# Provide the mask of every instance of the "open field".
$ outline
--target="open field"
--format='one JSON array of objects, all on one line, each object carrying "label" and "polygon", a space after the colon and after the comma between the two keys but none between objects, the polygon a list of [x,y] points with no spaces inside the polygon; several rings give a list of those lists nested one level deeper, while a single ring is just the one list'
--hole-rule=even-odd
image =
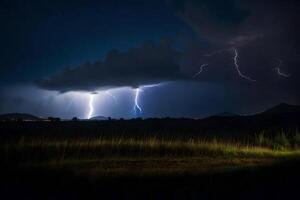
[{"label": "open field", "polygon": [[200,138],[194,137],[182,139],[175,138],[153,137],[112,137],[108,138],[104,137],[95,137],[91,138],[87,137],[73,138],[48,138],[44,137],[38,138],[22,137],[9,141],[5,141],[1,142],[1,154],[5,162],[15,161],[21,163],[35,163],[54,162],[58,163],[67,161],[94,160],[112,158],[120,159],[125,158],[141,159],[150,158],[168,159],[181,158],[196,158],[203,157],[226,158],[268,158],[277,159],[295,157],[299,157],[300,138],[299,133],[288,136],[282,132],[274,137],[267,137],[262,134],[256,135],[253,141],[231,139],[213,138]]},{"label": "open field", "polygon": [[[9,141],[1,142],[1,155],[4,167],[2,171],[3,182],[6,187],[7,195],[17,195],[10,193],[10,189],[16,187],[23,188],[30,198],[40,198],[46,193],[54,198],[65,198],[70,195],[75,195],[73,199],[80,199],[90,195],[114,199],[119,197],[140,199],[146,197],[158,199],[164,199],[164,197],[171,199],[182,199],[197,198],[203,194],[205,198],[218,197],[225,195],[231,195],[232,188],[238,188],[240,192],[235,192],[236,198],[241,198],[245,192],[250,195],[274,195],[269,191],[280,186],[282,190],[278,195],[293,195],[284,193],[294,187],[295,178],[299,176],[298,168],[300,164],[300,150],[298,146],[298,134],[288,137],[282,134],[271,138],[267,138],[261,134],[257,136],[253,143],[246,140],[241,141],[218,138],[208,139],[195,137],[187,139],[147,137],[136,138],[116,137],[96,137],[92,138],[84,137],[76,138],[22,137]],[[262,184],[267,186],[262,188]]]},{"label": "open field", "polygon": [[[195,174],[219,172],[247,167],[266,166],[289,160],[296,160],[300,159],[300,150],[296,149],[282,149],[280,150],[257,146],[250,146],[228,143],[196,141],[185,141],[157,140],[152,138],[146,139],[142,140],[125,139],[115,140],[91,139],[84,141],[79,140],[47,141],[39,140],[17,145],[13,147],[5,147],[5,150],[9,155],[14,156],[13,161],[17,161],[17,165],[24,168],[33,167],[43,167],[56,170],[61,169],[68,169],[74,173],[82,175],[91,178],[106,176],[135,176],[164,175]],[[10,156],[5,156],[9,164]]]},{"label": "open field", "polygon": [[[25,198],[30,199],[79,199],[94,198],[107,199],[200,199],[222,198],[253,199],[276,199],[291,198],[297,194],[297,188],[300,177],[300,135],[297,129],[297,124],[283,128],[271,127],[263,129],[261,123],[252,133],[249,129],[244,132],[237,126],[211,126],[207,129],[208,125],[197,120],[175,120],[171,119],[161,120],[150,120],[113,121],[99,122],[3,122],[0,127],[1,133],[0,137],[1,175],[1,194],[11,199]],[[249,123],[248,117],[243,123]],[[16,189],[21,192],[15,194]]]}]

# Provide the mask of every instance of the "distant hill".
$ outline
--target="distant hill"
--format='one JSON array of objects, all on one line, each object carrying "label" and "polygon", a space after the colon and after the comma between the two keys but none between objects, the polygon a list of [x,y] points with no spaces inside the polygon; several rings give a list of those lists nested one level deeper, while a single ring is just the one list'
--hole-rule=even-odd
[{"label": "distant hill", "polygon": [[35,121],[42,120],[42,118],[37,117],[33,115],[24,113],[7,113],[9,114],[4,114],[0,115],[0,120],[22,120],[27,121],[25,120],[31,121]]},{"label": "distant hill", "polygon": [[108,118],[103,116],[96,116],[89,119],[90,120],[108,120]]},{"label": "distant hill", "polygon": [[[11,134],[22,135],[25,133],[33,135],[40,135],[42,128],[44,134],[61,134],[62,129],[65,135],[86,135],[109,134],[117,134],[119,133],[131,135],[151,134],[156,135],[178,135],[186,137],[189,135],[224,136],[242,136],[246,134],[256,134],[262,131],[268,134],[277,134],[283,131],[292,131],[297,130],[300,125],[300,106],[285,104],[280,104],[261,113],[253,115],[237,115],[230,113],[223,113],[213,116],[201,119],[177,118],[158,118],[119,120],[109,120],[110,118],[102,116],[95,116],[88,120],[79,120],[75,123],[70,120],[63,121],[60,123],[53,123],[50,127],[48,122],[34,123],[34,126],[28,126],[24,123],[21,122],[22,128],[16,129],[16,125],[19,118],[24,121],[45,121],[32,115],[15,113],[13,114],[0,115],[0,122],[4,119],[11,119],[16,123],[3,123],[0,127],[0,133],[10,136]],[[88,123],[84,123],[87,121],[91,121]]]},{"label": "distant hill", "polygon": [[[147,135],[158,136],[176,136],[185,137],[202,135],[208,137],[214,136],[235,137],[243,137],[249,134],[257,134],[262,132],[269,135],[275,135],[285,131],[292,133],[300,127],[300,111],[299,106],[284,104],[280,104],[259,114],[251,115],[236,115],[229,113],[222,114],[219,116],[214,116],[202,119],[176,118],[158,118],[119,120],[109,120],[109,118],[102,116],[97,116],[87,120],[79,120],[75,123],[70,120],[62,121],[59,123],[51,123],[41,120],[39,123],[33,122],[40,119],[32,115],[15,113],[13,114],[0,115],[0,119],[13,119],[14,123],[1,123],[0,130],[0,137],[7,137],[28,135],[37,136],[43,135],[66,136],[82,136],[115,135],[119,134],[133,136]],[[18,123],[19,119],[22,119],[28,123]]]},{"label": "distant hill", "polygon": [[219,113],[213,116],[216,117],[227,117],[240,116],[238,115],[233,113],[227,112],[222,112],[224,113]]},{"label": "distant hill", "polygon": [[280,104],[259,114],[260,115],[289,115],[300,114],[300,106],[298,105],[292,105],[284,103]]}]

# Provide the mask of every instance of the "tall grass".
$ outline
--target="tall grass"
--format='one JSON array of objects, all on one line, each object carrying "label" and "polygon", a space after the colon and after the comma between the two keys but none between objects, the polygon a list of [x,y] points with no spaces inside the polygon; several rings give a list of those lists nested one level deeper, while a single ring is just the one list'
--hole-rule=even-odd
[{"label": "tall grass", "polygon": [[255,138],[254,145],[266,147],[271,148],[274,150],[279,150],[284,151],[282,150],[298,149],[300,146],[300,133],[298,132],[297,132],[293,134],[287,134],[283,132],[278,133],[273,136],[270,136],[266,135],[264,131],[261,131],[261,132],[255,135]]},{"label": "tall grass", "polygon": [[299,133],[292,136],[288,136],[282,133],[272,137],[266,137],[263,132],[256,135],[255,142],[231,140],[224,140],[220,138],[207,139],[203,138],[188,138],[184,139],[170,138],[145,137],[139,138],[117,137],[108,138],[104,137],[84,138],[67,138],[63,139],[47,138],[30,138],[22,137],[18,140],[14,142],[1,143],[1,157],[7,162],[17,162],[17,163],[54,161],[75,160],[100,159],[106,158],[119,158],[123,157],[130,158],[142,158],[147,157],[164,158],[187,157],[239,157],[243,158],[252,157],[275,157],[287,155],[300,155],[298,149],[300,146],[300,137]]}]

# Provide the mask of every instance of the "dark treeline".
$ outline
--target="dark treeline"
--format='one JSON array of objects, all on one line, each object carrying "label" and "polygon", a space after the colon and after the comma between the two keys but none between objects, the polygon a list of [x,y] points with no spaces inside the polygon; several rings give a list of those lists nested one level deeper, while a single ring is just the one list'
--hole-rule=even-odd
[{"label": "dark treeline", "polygon": [[266,134],[271,135],[277,134],[283,132],[286,134],[297,132],[300,124],[300,117],[294,116],[259,115],[255,116],[245,116],[223,117],[212,117],[204,119],[174,119],[170,118],[158,119],[146,119],[118,120],[96,121],[20,121],[0,122],[0,138],[12,138],[22,136],[49,136],[53,137],[82,136],[110,136],[139,137],[143,136],[172,137],[189,137],[193,136],[218,137],[243,137],[246,135],[257,134],[263,132]]},{"label": "dark treeline", "polygon": [[287,134],[293,134],[298,133],[298,128],[300,124],[300,106],[296,106],[285,104],[281,104],[263,112],[255,115],[247,116],[215,116],[202,119],[174,118],[153,118],[145,119],[139,118],[128,120],[121,119],[117,120],[109,118],[105,120],[98,121],[94,120],[81,121],[76,118],[69,121],[62,121],[52,117],[51,120],[44,121],[40,119],[31,121],[13,120],[0,120],[0,138],[11,138],[23,136],[67,137],[74,137],[78,136],[91,137],[99,136],[112,137],[118,136],[131,137],[156,136],[157,137],[220,137],[243,137],[255,134],[266,134],[270,136],[282,133]]}]

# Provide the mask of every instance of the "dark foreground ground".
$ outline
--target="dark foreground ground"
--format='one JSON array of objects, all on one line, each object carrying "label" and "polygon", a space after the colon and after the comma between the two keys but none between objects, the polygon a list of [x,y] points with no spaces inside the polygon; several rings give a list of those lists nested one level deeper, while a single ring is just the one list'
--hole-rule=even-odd
[{"label": "dark foreground ground", "polygon": [[300,163],[299,159],[291,161],[286,161],[268,166],[253,167],[247,168],[240,168],[233,170],[218,171],[210,173],[198,174],[189,174],[150,176],[129,176],[105,177],[93,179],[76,175],[67,170],[51,170],[40,167],[23,169],[6,168],[1,170],[1,199],[228,199],[299,199]]},{"label": "dark foreground ground", "polygon": [[16,121],[0,122],[0,199],[300,199],[299,185],[300,181],[300,136],[298,129],[300,123],[298,115],[280,115],[268,114],[251,117],[220,117],[201,120],[179,119],[164,119],[104,121],[100,122],[95,121],[83,122],[68,121],[56,122],[20,122]]}]

